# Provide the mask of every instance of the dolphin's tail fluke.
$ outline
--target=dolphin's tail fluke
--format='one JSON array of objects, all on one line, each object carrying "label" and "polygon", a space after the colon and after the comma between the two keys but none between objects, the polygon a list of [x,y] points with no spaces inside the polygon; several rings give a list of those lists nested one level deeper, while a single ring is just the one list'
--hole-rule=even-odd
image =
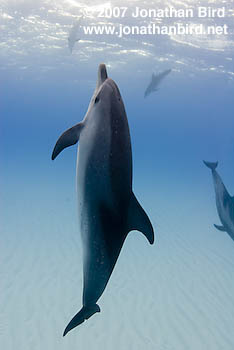
[{"label": "dolphin's tail fluke", "polygon": [[213,171],[215,170],[218,164],[218,162],[211,162],[203,161],[205,165]]},{"label": "dolphin's tail fluke", "polygon": [[94,314],[98,312],[100,312],[100,307],[96,304],[89,306],[83,306],[83,308],[74,316],[65,329],[63,335],[64,336],[71,330],[82,323],[86,320],[88,319]]}]

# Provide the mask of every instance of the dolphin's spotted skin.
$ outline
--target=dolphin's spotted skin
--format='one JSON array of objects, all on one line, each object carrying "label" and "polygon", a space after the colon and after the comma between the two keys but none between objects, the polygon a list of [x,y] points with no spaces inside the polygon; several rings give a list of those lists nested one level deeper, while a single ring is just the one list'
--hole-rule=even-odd
[{"label": "dolphin's spotted skin", "polygon": [[212,173],[215,190],[216,200],[216,204],[219,217],[222,224],[221,226],[216,224],[214,225],[218,230],[222,231],[226,231],[233,240],[234,240],[234,197],[231,197],[228,192],[223,183],[220,176],[219,175],[216,170],[218,163],[214,163],[206,162],[204,160],[205,165],[209,168],[211,169]]},{"label": "dolphin's spotted skin", "polygon": [[157,91],[158,89],[158,87],[161,82],[171,71],[171,69],[168,69],[161,73],[157,75],[156,76],[153,72],[152,76],[151,81],[144,94],[144,97],[146,97],[153,92]]},{"label": "dolphin's spotted skin", "polygon": [[83,121],[67,131],[57,140],[52,156],[52,160],[66,147],[74,144],[79,140],[77,164],[78,213],[83,246],[83,307],[70,322],[64,331],[64,335],[69,331],[100,310],[96,303],[104,291],[116,262],[128,232],[132,230],[137,230],[143,233],[152,245],[154,238],[154,234],[152,226],[148,217],[140,205],[132,191],[132,159],[131,144],[128,123],[123,102],[118,87],[112,79],[108,78],[105,65],[101,64],[98,71],[98,79],[96,89],[90,102],[88,110]]}]

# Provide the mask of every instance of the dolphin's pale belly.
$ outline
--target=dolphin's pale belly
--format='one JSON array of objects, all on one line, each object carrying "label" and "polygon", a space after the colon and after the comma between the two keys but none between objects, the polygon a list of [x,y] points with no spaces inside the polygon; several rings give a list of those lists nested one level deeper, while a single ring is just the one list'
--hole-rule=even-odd
[{"label": "dolphin's pale belly", "polygon": [[233,217],[234,213],[231,213],[230,210],[231,209],[229,203],[226,202],[225,197],[227,197],[226,191],[222,183],[221,182],[216,180],[215,186],[216,194],[216,201],[217,209],[220,219],[220,220],[227,231],[233,238],[234,236],[234,226]]},{"label": "dolphin's pale belly", "polygon": [[234,223],[228,206],[225,207],[223,204],[223,202],[219,200],[217,203],[217,209],[219,214],[220,220],[225,228],[226,228],[227,232],[233,236],[234,238]]}]

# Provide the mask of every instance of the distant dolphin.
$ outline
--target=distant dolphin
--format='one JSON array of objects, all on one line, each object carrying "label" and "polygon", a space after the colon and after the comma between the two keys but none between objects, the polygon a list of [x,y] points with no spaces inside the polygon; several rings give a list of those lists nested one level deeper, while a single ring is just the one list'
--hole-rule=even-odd
[{"label": "distant dolphin", "polygon": [[81,39],[77,36],[79,35],[78,31],[79,33],[80,21],[81,23],[80,18],[78,21],[74,23],[69,33],[68,40],[68,46],[70,50],[71,54],[72,53],[75,43],[79,41]]},{"label": "distant dolphin", "polygon": [[234,197],[230,196],[221,179],[221,178],[215,169],[217,168],[218,162],[213,163],[204,161],[205,165],[212,170],[212,173],[215,190],[216,198],[216,204],[219,217],[222,224],[221,226],[219,225],[214,224],[215,228],[216,228],[221,231],[226,231],[233,240],[234,240]]},{"label": "distant dolphin", "polygon": [[60,136],[53,150],[52,159],[56,157],[64,148],[76,144],[79,139],[77,167],[78,212],[83,249],[83,307],[73,318],[66,328],[63,335],[83,322],[97,312],[101,311],[96,303],[104,291],[117,260],[126,237],[131,230],[141,231],[152,245],[154,241],[154,232],[150,220],[136,198],[132,190],[132,158],[131,143],[127,118],[123,102],[118,88],[115,82],[107,76],[105,64],[99,64],[98,77],[96,88],[83,121],[69,129]]},{"label": "distant dolphin", "polygon": [[151,81],[144,94],[144,97],[147,97],[149,94],[158,90],[158,86],[163,79],[171,72],[171,69],[168,69],[161,73],[157,75],[156,76],[153,72],[152,76]]}]

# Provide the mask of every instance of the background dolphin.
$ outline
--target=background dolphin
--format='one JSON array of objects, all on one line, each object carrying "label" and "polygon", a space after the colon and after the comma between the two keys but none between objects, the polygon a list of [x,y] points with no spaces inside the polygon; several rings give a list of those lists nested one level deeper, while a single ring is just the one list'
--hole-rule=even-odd
[{"label": "background dolphin", "polygon": [[68,46],[71,53],[72,53],[75,43],[79,41],[80,40],[79,35],[79,29],[81,22],[81,21],[82,16],[78,21],[74,23],[69,33],[68,40]]},{"label": "background dolphin", "polygon": [[97,85],[86,114],[84,120],[62,134],[55,145],[52,156],[52,160],[66,147],[73,145],[79,140],[77,163],[78,212],[83,248],[83,307],[70,322],[64,332],[64,336],[69,331],[100,310],[96,303],[102,294],[108,282],[128,232],[135,230],[141,231],[152,245],[154,241],[154,235],[153,228],[149,219],[137,200],[132,190],[132,158],[131,143],[127,118],[123,102],[118,88],[114,81],[108,78],[105,65],[99,65]]},{"label": "background dolphin", "polygon": [[168,69],[161,73],[157,75],[156,76],[153,72],[151,81],[144,94],[144,97],[147,97],[149,94],[158,90],[158,86],[163,79],[171,72],[171,69]]},{"label": "background dolphin", "polygon": [[214,224],[214,225],[218,230],[227,232],[234,241],[234,197],[230,196],[221,179],[221,178],[217,172],[216,169],[218,162],[213,163],[204,161],[204,163],[207,167],[211,169],[212,173],[215,190],[216,200],[216,204],[219,217],[222,224],[221,226],[219,225]]}]

